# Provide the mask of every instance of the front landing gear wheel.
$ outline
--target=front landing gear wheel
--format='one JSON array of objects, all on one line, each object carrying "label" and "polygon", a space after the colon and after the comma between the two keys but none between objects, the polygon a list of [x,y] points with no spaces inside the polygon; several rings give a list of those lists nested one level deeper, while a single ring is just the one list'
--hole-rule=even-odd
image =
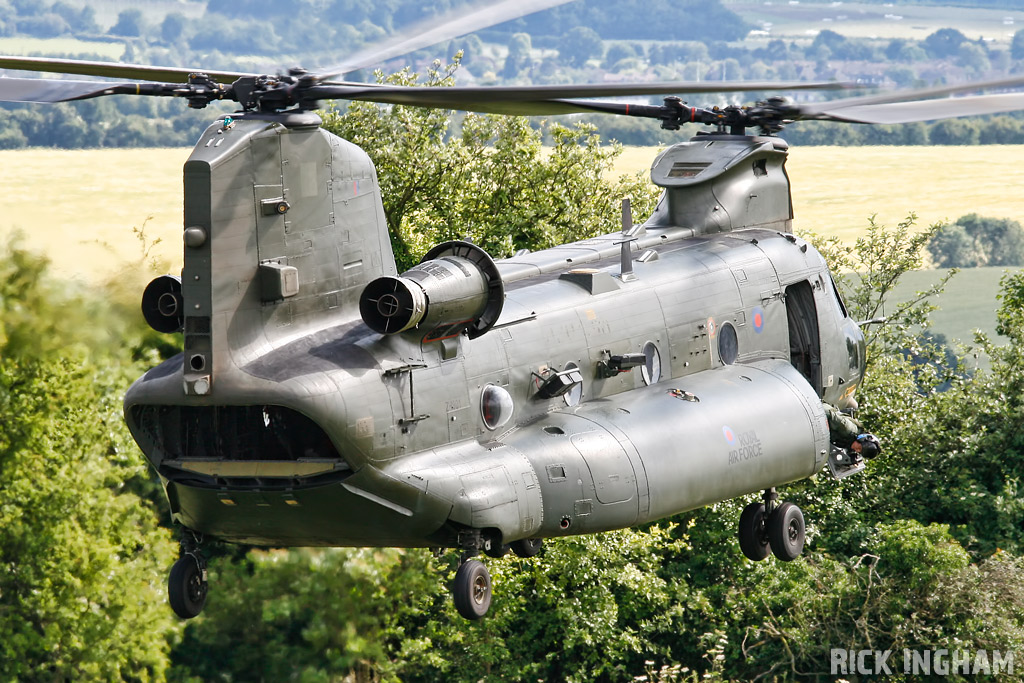
[{"label": "front landing gear wheel", "polygon": [[756,561],[764,560],[770,553],[768,533],[766,529],[765,508],[764,504],[760,502],[755,502],[746,506],[741,514],[738,527],[738,535],[740,548],[744,555],[751,560]]},{"label": "front landing gear wheel", "polygon": [[491,604],[492,592],[492,587],[490,575],[485,565],[478,560],[468,560],[460,566],[456,574],[453,590],[453,596],[456,609],[460,615],[469,620],[477,620],[485,616]]},{"label": "front landing gear wheel", "polygon": [[169,603],[176,614],[183,619],[192,619],[200,614],[206,602],[208,587],[205,564],[197,555],[189,553],[178,559],[171,569],[168,581]]},{"label": "front landing gear wheel", "polygon": [[767,522],[768,536],[772,551],[779,560],[788,562],[796,559],[801,554],[805,540],[805,522],[801,510],[794,504],[785,502],[772,511]]}]

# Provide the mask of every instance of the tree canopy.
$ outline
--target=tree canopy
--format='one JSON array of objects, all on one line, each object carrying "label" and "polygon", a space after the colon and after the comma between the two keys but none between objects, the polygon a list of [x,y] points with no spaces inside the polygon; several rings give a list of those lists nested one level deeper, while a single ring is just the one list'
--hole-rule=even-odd
[{"label": "tree canopy", "polygon": [[945,226],[934,235],[926,247],[937,268],[965,268],[985,266],[1024,266],[1024,228],[1017,220],[983,217],[977,214],[968,214],[957,219],[954,223]]},{"label": "tree canopy", "polygon": [[0,678],[7,680],[162,679],[175,628],[164,599],[164,572],[174,549],[167,530],[158,528],[158,514],[151,501],[138,494],[150,486],[145,464],[122,422],[120,396],[134,369],[129,328],[119,322],[119,313],[96,297],[70,292],[47,276],[45,259],[26,252],[16,243],[5,245],[0,263],[0,415],[0,553]]}]

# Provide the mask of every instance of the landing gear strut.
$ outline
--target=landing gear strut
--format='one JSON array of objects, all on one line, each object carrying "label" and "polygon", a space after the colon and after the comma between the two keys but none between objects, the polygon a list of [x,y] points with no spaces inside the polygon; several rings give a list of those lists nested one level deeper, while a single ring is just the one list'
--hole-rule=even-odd
[{"label": "landing gear strut", "polygon": [[740,547],[743,554],[751,560],[758,561],[765,559],[770,551],[780,560],[789,562],[796,559],[801,554],[805,539],[805,523],[801,510],[794,504],[786,502],[777,505],[778,495],[773,487],[764,491],[763,502],[754,502],[745,507],[740,518],[738,532]]},{"label": "landing gear strut", "polygon": [[190,619],[199,615],[204,607],[208,592],[207,569],[206,561],[199,549],[203,537],[190,531],[186,531],[181,542],[180,556],[171,569],[168,580],[168,592],[169,602],[174,612],[183,619]]}]

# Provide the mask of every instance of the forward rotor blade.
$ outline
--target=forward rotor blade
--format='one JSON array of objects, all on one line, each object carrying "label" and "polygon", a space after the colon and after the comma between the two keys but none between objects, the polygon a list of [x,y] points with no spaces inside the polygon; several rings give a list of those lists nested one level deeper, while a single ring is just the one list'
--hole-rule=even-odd
[{"label": "forward rotor blade", "polygon": [[857,104],[843,105],[834,101],[828,109],[810,112],[799,118],[808,119],[873,124],[897,124],[1010,112],[1024,109],[1024,92],[1017,92],[954,98],[922,100],[907,102],[872,104]]},{"label": "forward rotor blade", "polygon": [[154,84],[120,83],[89,81],[38,79],[0,78],[0,101],[17,102],[54,103],[117,94],[133,94],[156,95],[163,93],[153,92]]},{"label": "forward rotor blade", "polygon": [[222,82],[232,82],[242,77],[254,77],[260,75],[250,73],[142,65],[95,61],[11,56],[0,56],[0,69],[5,69],[94,76],[128,80],[137,80],[171,82],[185,82],[190,74],[200,72]]},{"label": "forward rotor blade", "polygon": [[600,103],[573,101],[565,98],[622,97],[631,96],[734,92],[774,90],[815,90],[844,88],[846,84],[831,82],[825,83],[735,82],[723,81],[719,82],[671,82],[583,85],[510,86],[502,87],[442,87],[386,86],[356,87],[349,85],[323,85],[311,87],[307,95],[312,99],[342,99],[433,108],[450,109],[487,113],[518,115],[549,115],[598,111]]},{"label": "forward rotor blade", "polygon": [[319,80],[326,81],[334,77],[385,61],[426,47],[530,14],[564,4],[571,0],[504,0],[496,3],[482,4],[468,11],[463,7],[439,17],[434,17],[402,30],[399,34],[375,45],[369,46],[348,57],[345,61],[325,70]]}]

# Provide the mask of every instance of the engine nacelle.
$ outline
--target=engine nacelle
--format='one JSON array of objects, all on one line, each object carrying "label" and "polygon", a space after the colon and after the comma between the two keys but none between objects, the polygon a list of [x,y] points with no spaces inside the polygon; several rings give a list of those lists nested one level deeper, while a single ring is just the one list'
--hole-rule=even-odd
[{"label": "engine nacelle", "polygon": [[378,278],[367,285],[360,298],[360,312],[364,321],[371,329],[382,334],[393,334],[416,328],[427,329],[424,341],[433,341],[455,336],[467,330],[470,339],[482,335],[494,324],[500,314],[504,299],[504,291],[499,271],[488,254],[478,246],[466,242],[454,241],[444,243],[431,250],[418,265],[396,277],[386,276]]},{"label": "engine nacelle", "polygon": [[181,278],[173,275],[164,275],[156,278],[150,282],[144,290],[141,306],[143,315],[147,323],[155,330],[162,333],[168,333],[182,331],[184,322],[184,306],[182,296]]}]

